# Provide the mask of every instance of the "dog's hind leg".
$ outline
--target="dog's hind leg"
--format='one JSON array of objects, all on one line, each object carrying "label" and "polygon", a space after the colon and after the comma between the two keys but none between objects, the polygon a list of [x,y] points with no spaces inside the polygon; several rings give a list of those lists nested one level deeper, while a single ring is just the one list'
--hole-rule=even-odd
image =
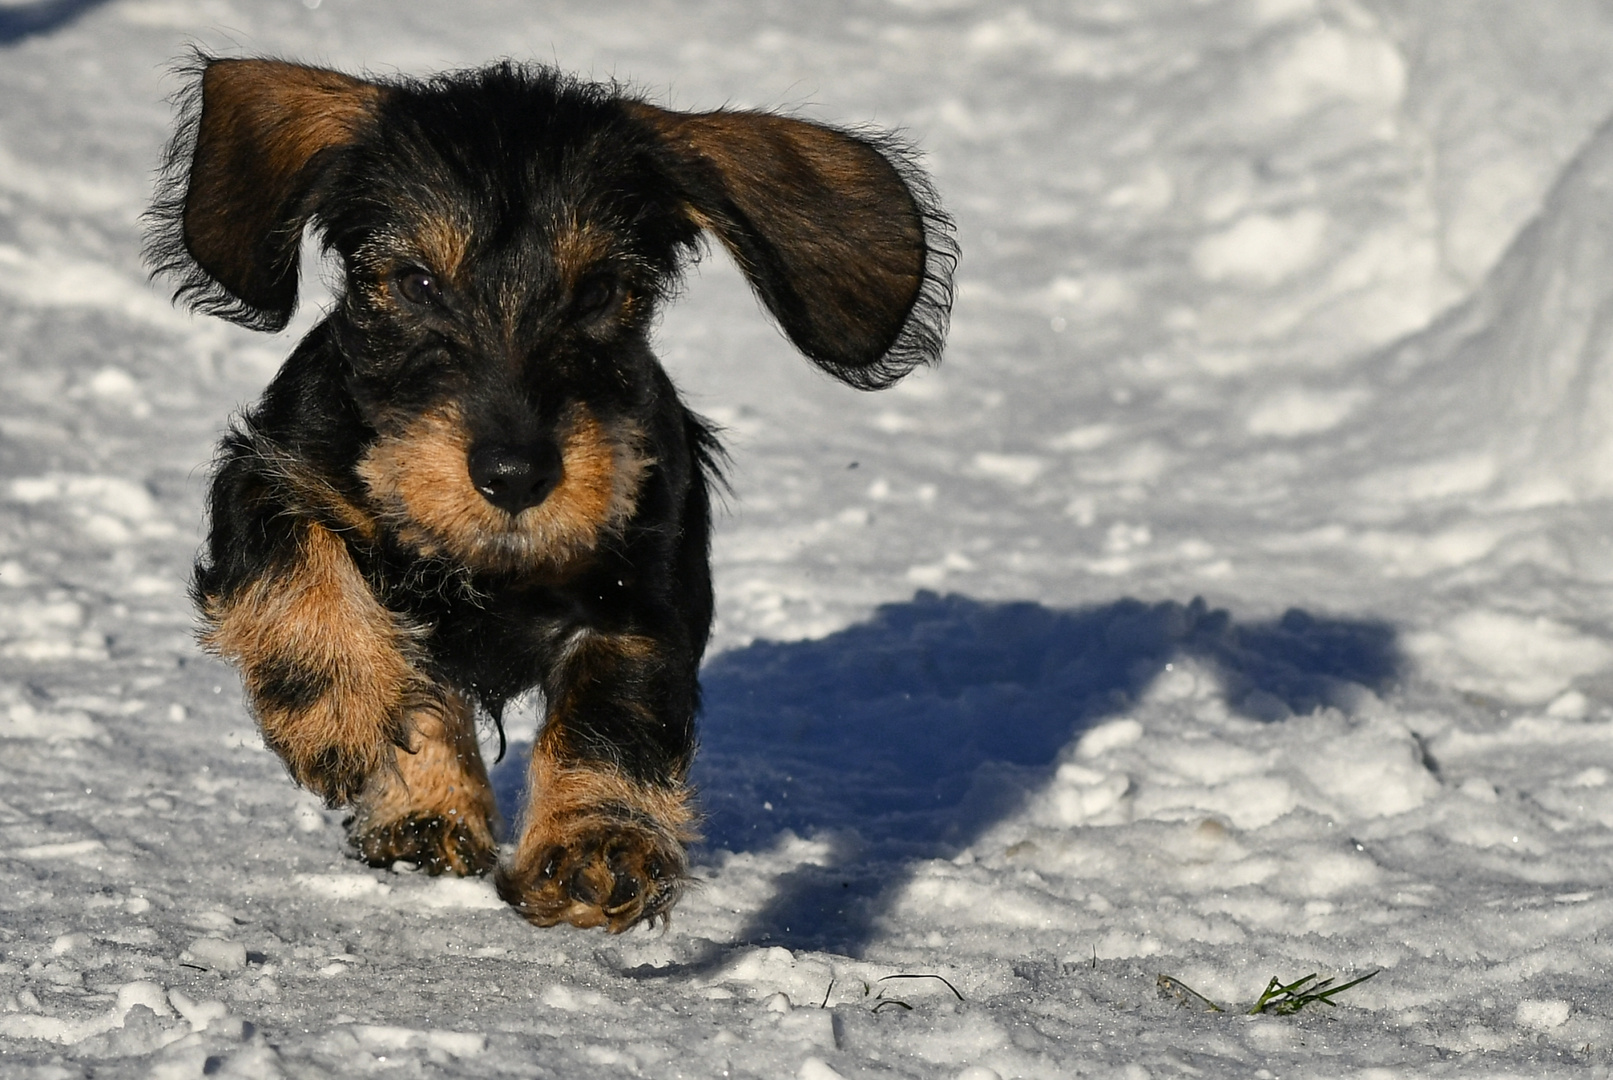
[{"label": "dog's hind leg", "polygon": [[349,824],[350,839],[360,857],[372,865],[387,866],[399,860],[416,864],[430,874],[484,874],[494,867],[498,855],[492,827],[496,806],[475,735],[473,709],[459,694],[448,694],[442,703],[412,711],[412,749],[394,748],[395,768],[383,768],[372,774],[356,802],[356,812]]},{"label": "dog's hind leg", "polygon": [[580,927],[605,926],[614,932],[667,915],[687,881],[686,847],[695,837],[695,813],[685,777],[693,750],[693,664],[676,660],[677,649],[643,636],[595,634],[583,631],[561,666],[562,682],[550,694],[549,717],[532,756],[529,804],[512,861],[499,869],[498,890],[528,920],[543,927],[566,921]]}]

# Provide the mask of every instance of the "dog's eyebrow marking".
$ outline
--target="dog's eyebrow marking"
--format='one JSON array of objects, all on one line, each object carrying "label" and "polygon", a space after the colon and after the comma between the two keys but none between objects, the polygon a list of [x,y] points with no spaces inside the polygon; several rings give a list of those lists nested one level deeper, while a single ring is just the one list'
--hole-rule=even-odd
[{"label": "dog's eyebrow marking", "polygon": [[473,231],[470,222],[448,211],[430,211],[423,214],[410,235],[412,245],[417,251],[423,268],[448,281],[459,280],[473,241]]},{"label": "dog's eyebrow marking", "polygon": [[591,223],[579,222],[573,215],[554,222],[551,235],[556,270],[563,289],[567,295],[586,274],[604,264],[613,253],[611,233]]}]

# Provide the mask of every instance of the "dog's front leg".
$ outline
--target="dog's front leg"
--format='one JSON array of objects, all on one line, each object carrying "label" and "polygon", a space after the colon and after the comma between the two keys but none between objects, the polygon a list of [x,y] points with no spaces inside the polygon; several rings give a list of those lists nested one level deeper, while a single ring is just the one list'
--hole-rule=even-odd
[{"label": "dog's front leg", "polygon": [[513,859],[498,874],[499,893],[533,923],[547,927],[565,921],[580,927],[605,926],[614,933],[667,914],[678,898],[687,876],[686,845],[695,838],[695,813],[685,780],[694,748],[695,661],[688,651],[644,635],[575,632],[547,690],[548,718],[532,755],[528,809]]},{"label": "dog's front leg", "polygon": [[320,523],[301,520],[284,533],[274,551],[260,560],[254,576],[214,583],[221,586],[200,596],[205,624],[204,645],[238,666],[266,745],[283,759],[295,779],[334,806],[352,804],[374,773],[393,764],[395,747],[410,748],[411,711],[421,707],[442,708],[434,688],[414,663],[410,630],[376,599],[340,537]]},{"label": "dog's front leg", "polygon": [[473,706],[458,693],[443,691],[439,704],[417,706],[410,712],[413,746],[408,750],[392,748],[393,766],[373,772],[357,800],[355,816],[349,821],[349,833],[357,854],[373,866],[388,866],[398,861],[416,864],[430,874],[480,875],[494,868],[498,849],[492,833],[497,810],[476,737]]}]

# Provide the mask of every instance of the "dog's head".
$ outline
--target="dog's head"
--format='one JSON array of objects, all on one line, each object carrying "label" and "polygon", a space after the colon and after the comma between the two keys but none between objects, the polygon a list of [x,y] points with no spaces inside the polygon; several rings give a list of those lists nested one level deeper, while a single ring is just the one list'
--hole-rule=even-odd
[{"label": "dog's head", "polygon": [[343,289],[326,327],[336,338],[343,385],[373,438],[358,471],[381,510],[417,548],[491,570],[582,545],[631,514],[640,478],[653,457],[642,424],[659,383],[647,340],[653,313],[706,231],[720,239],[791,340],[814,362],[854,387],[879,388],[938,356],[947,318],[954,251],[948,222],[922,176],[893,142],[763,112],[670,112],[608,86],[571,80],[549,69],[503,65],[421,81],[370,81],[279,61],[199,59],[154,211],[149,256],[156,270],[176,274],[191,306],[257,329],[280,330],[296,308],[300,238],[311,223],[342,265]]}]

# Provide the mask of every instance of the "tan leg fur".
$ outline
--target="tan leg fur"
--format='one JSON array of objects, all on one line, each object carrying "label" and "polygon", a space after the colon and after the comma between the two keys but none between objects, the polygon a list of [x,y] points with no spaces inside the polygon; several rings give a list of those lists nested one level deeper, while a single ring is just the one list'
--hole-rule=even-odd
[{"label": "tan leg fur", "polygon": [[435,699],[437,692],[412,663],[409,628],[376,600],[340,538],[321,525],[306,524],[293,564],[225,597],[206,597],[204,646],[239,666],[267,745],[284,759],[294,778],[335,806],[352,802],[372,774],[393,761],[393,747],[408,745],[408,708]]},{"label": "tan leg fur", "polygon": [[351,839],[359,855],[372,865],[387,866],[398,860],[415,863],[432,875],[450,873],[462,876],[487,873],[498,861],[493,829],[497,808],[474,732],[474,712],[463,698],[451,694],[441,707],[417,710],[412,717],[413,753],[395,748],[395,769],[381,769],[371,776],[357,802],[357,811],[349,826]]}]

